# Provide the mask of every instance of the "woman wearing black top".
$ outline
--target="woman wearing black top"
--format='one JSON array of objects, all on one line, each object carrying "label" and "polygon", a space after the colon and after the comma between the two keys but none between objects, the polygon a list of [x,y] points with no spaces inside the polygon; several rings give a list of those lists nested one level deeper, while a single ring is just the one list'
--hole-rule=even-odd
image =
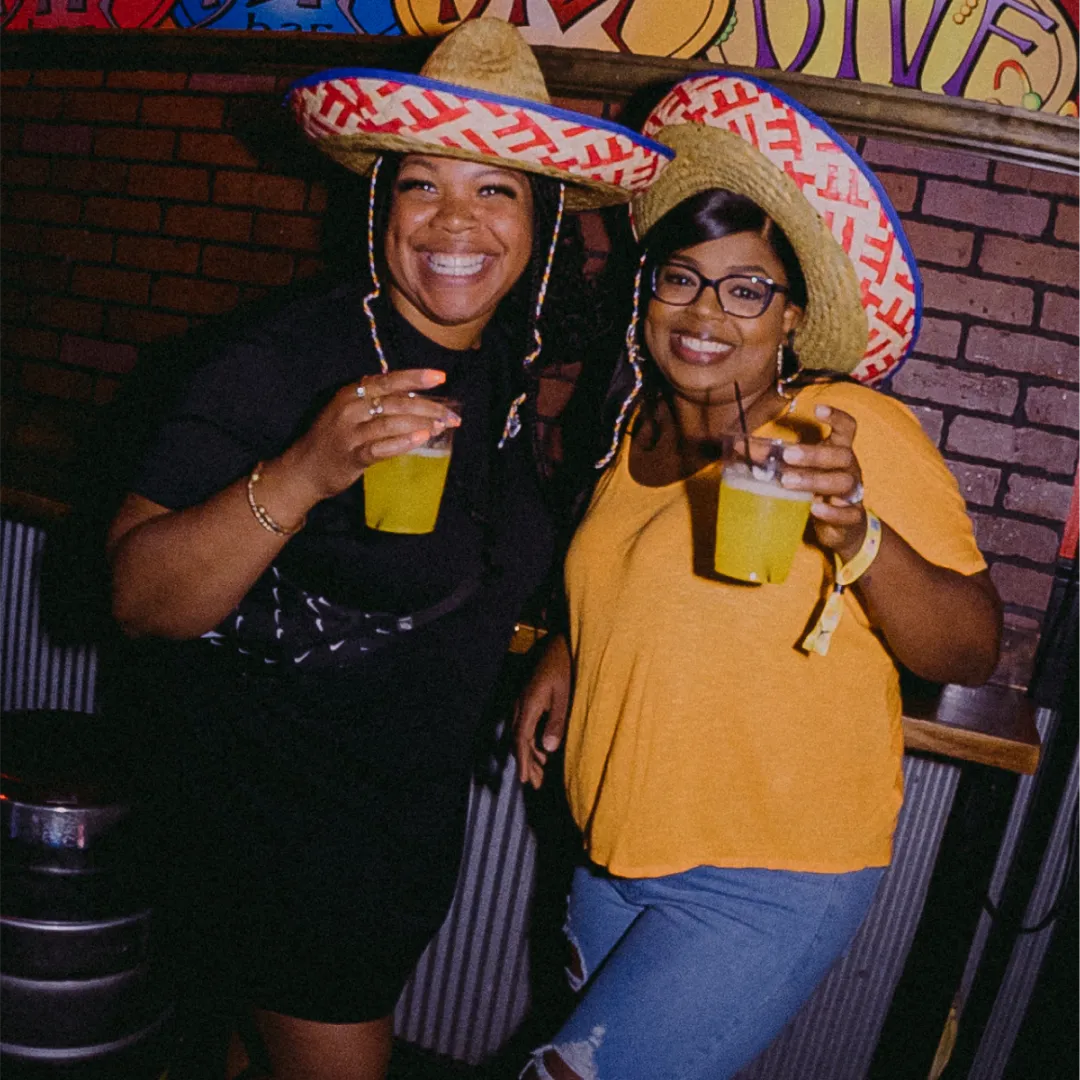
[{"label": "woman wearing black top", "polygon": [[[546,573],[553,547],[528,437],[515,437],[532,415],[540,316],[563,211],[621,201],[648,184],[670,156],[662,148],[618,126],[550,107],[536,60],[516,30],[494,19],[465,23],[437,47],[419,77],[362,69],[320,73],[291,87],[288,101],[305,131],[323,150],[354,171],[370,174],[367,281],[292,305],[240,338],[199,371],[146,454],[109,533],[114,615],[128,635],[158,642],[153,687],[166,724],[182,879],[190,895],[178,928],[200,992],[225,992],[248,1009],[275,1078],[382,1077],[389,1057],[392,1010],[407,976],[449,907],[461,851],[472,735],[490,694],[520,607]],[[366,467],[417,446],[444,426],[458,427],[447,486],[434,533],[406,537],[365,528],[361,477]],[[434,389],[462,401],[461,416],[424,396]]]}]

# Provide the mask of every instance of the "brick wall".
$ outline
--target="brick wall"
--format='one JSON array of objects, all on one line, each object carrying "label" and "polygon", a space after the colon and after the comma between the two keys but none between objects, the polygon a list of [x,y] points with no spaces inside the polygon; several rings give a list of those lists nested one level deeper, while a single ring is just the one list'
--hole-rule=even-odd
[{"label": "brick wall", "polygon": [[[3,482],[8,506],[60,507],[71,495],[69,462],[88,426],[136,361],[140,347],[171,336],[323,269],[339,225],[324,230],[329,191],[319,155],[289,149],[277,107],[289,76],[38,70],[2,73],[3,290]],[[948,460],[969,502],[977,532],[1008,610],[1009,636],[1000,678],[1023,683],[1048,595],[1077,463],[1078,345],[1077,177],[992,162],[977,157],[870,139],[858,143],[904,218],[924,277],[927,316],[914,355],[894,380],[892,391],[912,406]],[[595,219],[585,223],[586,242],[602,259],[604,239]]]}]

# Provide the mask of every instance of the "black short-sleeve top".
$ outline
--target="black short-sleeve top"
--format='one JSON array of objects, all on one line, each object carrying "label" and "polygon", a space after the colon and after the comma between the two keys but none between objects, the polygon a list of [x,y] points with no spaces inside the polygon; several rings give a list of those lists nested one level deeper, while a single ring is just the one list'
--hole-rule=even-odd
[{"label": "black short-sleeve top", "polygon": [[[417,686],[401,692],[402,679],[416,684],[416,664],[453,670],[458,704],[445,700],[444,720],[457,729],[479,716],[521,608],[547,574],[553,552],[553,532],[539,487],[528,429],[496,449],[516,384],[508,375],[522,361],[493,322],[486,328],[479,348],[456,352],[433,343],[385,304],[377,309],[380,334],[391,368],[437,368],[448,373],[442,391],[463,401],[463,424],[456,433],[445,493],[434,532],[423,537],[370,531],[364,524],[362,482],[311,509],[305,528],[289,540],[260,585],[278,573],[313,596],[365,611],[404,614],[436,605],[470,577],[481,585],[459,609],[378,649],[364,675],[368,691],[379,685],[407,712],[424,710]],[[359,287],[349,282],[315,298],[300,299],[239,336],[197,369],[175,408],[149,445],[131,489],[173,511],[200,503],[288,447],[341,387],[380,370]],[[257,585],[237,610],[262,603],[270,591]],[[298,709],[305,691],[296,688]]]}]

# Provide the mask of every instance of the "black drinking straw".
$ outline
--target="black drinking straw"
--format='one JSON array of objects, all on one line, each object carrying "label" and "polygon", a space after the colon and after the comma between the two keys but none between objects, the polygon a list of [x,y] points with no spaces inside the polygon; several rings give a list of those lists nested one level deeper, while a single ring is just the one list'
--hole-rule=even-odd
[{"label": "black drinking straw", "polygon": [[738,383],[734,381],[734,388],[740,423],[741,428],[744,435],[744,457],[748,468],[752,470],[753,466],[752,460],[750,455],[749,440],[750,436],[748,428],[740,390]]}]

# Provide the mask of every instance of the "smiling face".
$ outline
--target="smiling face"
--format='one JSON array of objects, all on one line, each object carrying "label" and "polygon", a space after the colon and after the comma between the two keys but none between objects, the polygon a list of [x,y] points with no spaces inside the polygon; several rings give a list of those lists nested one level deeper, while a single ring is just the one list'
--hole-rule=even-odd
[{"label": "smiling face", "polygon": [[531,185],[524,173],[491,165],[436,156],[408,155],[403,161],[395,182],[385,242],[385,256],[391,280],[390,295],[395,307],[411,323],[434,341],[452,348],[466,348],[476,344],[485,325],[526,268],[532,248],[533,201]]},{"label": "smiling face", "polygon": [[[699,405],[730,406],[734,401],[734,385],[737,380],[744,402],[771,391],[777,380],[777,350],[798,323],[802,310],[787,299],[786,293],[776,292],[764,312],[756,318],[736,317],[723,312],[714,289],[707,286],[693,304],[679,307],[650,299],[644,326],[644,337],[649,353],[674,391],[677,399]],[[782,262],[759,232],[733,233],[676,251],[664,266],[687,268],[712,281],[733,274],[758,275],[785,287],[789,284]]]}]

